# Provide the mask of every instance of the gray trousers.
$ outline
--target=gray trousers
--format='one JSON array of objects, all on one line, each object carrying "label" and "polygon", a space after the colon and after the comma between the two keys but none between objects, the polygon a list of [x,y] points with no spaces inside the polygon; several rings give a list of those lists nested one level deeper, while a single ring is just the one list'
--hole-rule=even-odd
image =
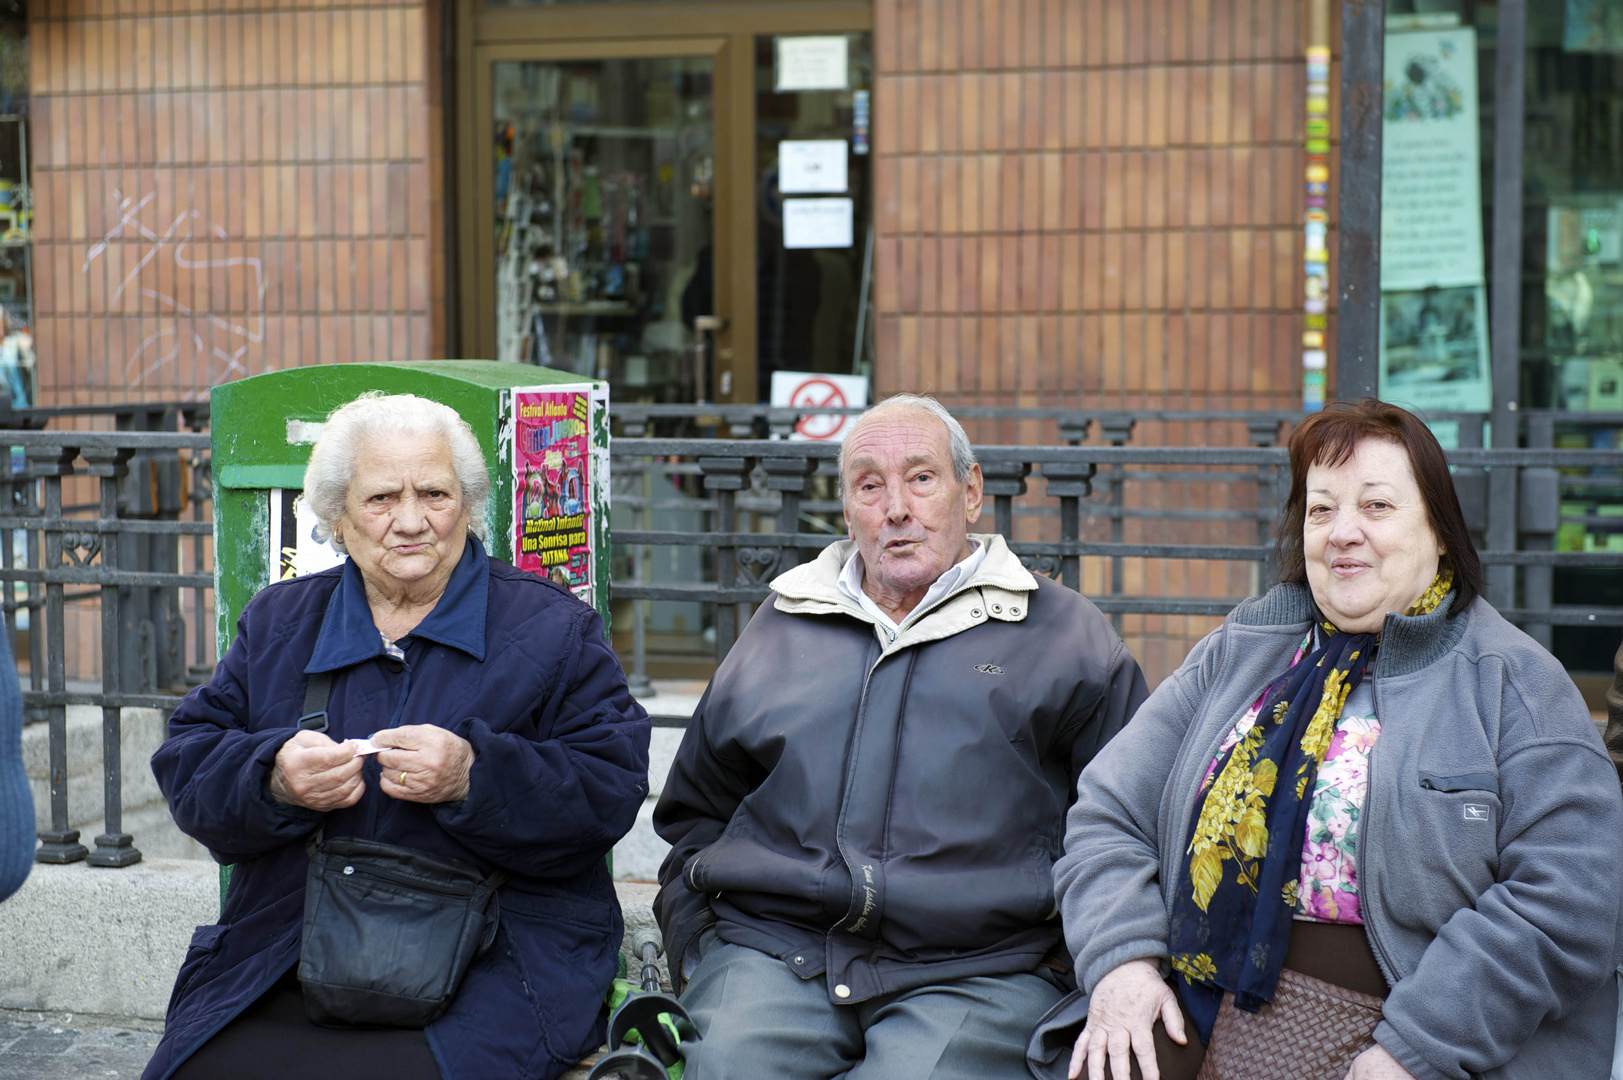
[{"label": "gray trousers", "polygon": [[681,999],[703,1038],[687,1045],[687,1080],[1030,1080],[1024,1051],[1035,1024],[1062,995],[1060,990],[1039,975],[1025,974],[965,978],[846,1005],[831,1003],[823,976],[803,980],[781,960],[744,946],[709,941]]}]

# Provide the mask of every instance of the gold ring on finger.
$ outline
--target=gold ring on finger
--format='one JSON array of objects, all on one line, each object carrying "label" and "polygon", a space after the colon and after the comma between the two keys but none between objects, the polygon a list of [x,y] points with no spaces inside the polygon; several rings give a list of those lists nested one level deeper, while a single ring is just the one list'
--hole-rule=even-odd
[{"label": "gold ring on finger", "polygon": [[398,786],[405,786],[406,782],[406,777],[407,775],[405,771],[401,771],[399,775]]}]

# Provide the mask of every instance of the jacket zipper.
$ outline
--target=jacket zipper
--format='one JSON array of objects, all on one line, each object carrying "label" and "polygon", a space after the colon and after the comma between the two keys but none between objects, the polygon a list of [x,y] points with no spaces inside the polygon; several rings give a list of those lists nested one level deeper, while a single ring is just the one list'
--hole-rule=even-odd
[{"label": "jacket zipper", "polygon": [[[1389,987],[1397,985],[1393,967],[1384,951],[1376,925],[1382,916],[1377,894],[1371,887],[1374,883],[1366,874],[1365,848],[1374,820],[1372,795],[1375,789],[1376,760],[1382,741],[1378,737],[1371,747],[1366,763],[1366,789],[1363,812],[1360,819],[1355,863],[1359,887],[1360,906],[1365,915],[1365,931],[1378,966]],[[1376,719],[1382,716],[1382,710],[1379,704],[1381,680],[1378,671],[1371,681],[1371,695]]]},{"label": "jacket zipper", "polygon": [[[851,748],[847,754],[845,774],[842,778],[842,798],[835,825],[836,847],[843,861],[849,868],[850,864],[844,845],[844,820],[850,797],[849,779],[854,763],[853,759],[860,739],[860,728],[854,728],[851,737]],[[859,701],[858,717],[861,724],[867,723],[866,710],[872,675],[887,656],[886,648],[882,648],[879,656],[871,665],[864,677],[864,682]],[[848,913],[854,899],[858,885],[853,873],[847,901]],[[843,915],[826,934],[825,938],[832,938],[833,933],[846,921]],[[891,786],[894,792],[894,775]]]}]

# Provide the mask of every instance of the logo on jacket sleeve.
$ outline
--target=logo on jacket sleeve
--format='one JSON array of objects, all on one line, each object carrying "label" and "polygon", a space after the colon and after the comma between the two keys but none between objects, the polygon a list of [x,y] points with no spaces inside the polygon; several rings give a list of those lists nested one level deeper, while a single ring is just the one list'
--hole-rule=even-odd
[{"label": "logo on jacket sleeve", "polygon": [[1001,667],[993,664],[980,664],[974,666],[974,670],[984,674],[993,675],[1001,675],[1005,673]]},{"label": "logo on jacket sleeve", "polygon": [[1487,804],[1465,803],[1463,807],[1463,819],[1467,821],[1490,821],[1490,808]]}]

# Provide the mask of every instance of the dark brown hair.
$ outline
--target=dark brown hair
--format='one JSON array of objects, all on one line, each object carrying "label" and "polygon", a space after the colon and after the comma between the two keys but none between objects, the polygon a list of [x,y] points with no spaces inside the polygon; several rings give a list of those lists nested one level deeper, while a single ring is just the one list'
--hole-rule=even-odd
[{"label": "dark brown hair", "polygon": [[1480,559],[1471,540],[1442,447],[1422,421],[1400,407],[1365,398],[1355,403],[1338,402],[1312,415],[1295,428],[1289,443],[1291,483],[1276,541],[1276,563],[1279,581],[1307,585],[1303,540],[1307,472],[1312,465],[1339,466],[1354,454],[1358,445],[1366,439],[1380,439],[1397,444],[1406,451],[1420,491],[1430,525],[1444,551],[1440,566],[1453,570],[1455,595],[1449,613],[1457,616],[1483,591],[1484,582]]}]

